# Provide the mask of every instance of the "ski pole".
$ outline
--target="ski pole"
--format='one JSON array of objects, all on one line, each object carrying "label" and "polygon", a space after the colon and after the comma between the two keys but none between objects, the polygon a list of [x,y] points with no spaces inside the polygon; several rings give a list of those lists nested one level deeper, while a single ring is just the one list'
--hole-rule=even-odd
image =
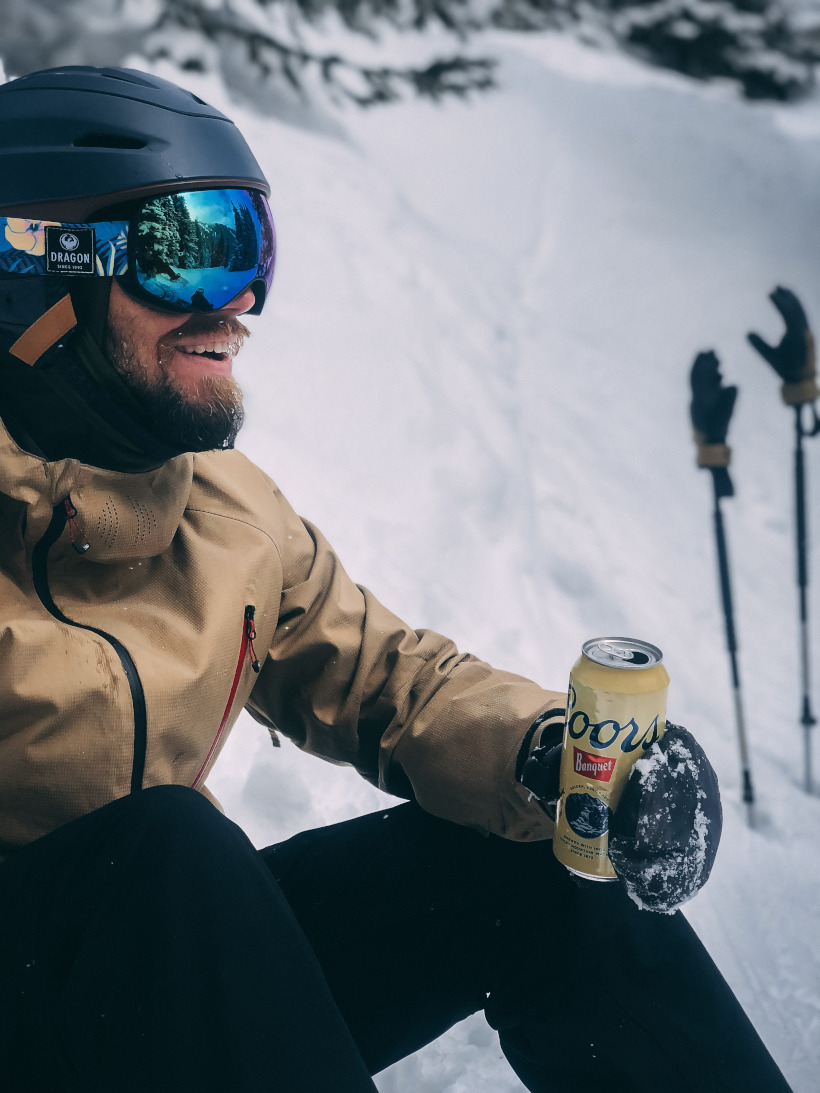
[{"label": "ski pole", "polygon": [[797,564],[797,574],[799,593],[802,698],[801,703],[801,723],[804,728],[804,766],[805,788],[807,793],[813,793],[812,768],[811,729],[817,723],[811,708],[810,679],[810,650],[808,619],[808,567],[806,501],[806,482],[803,443],[804,436],[814,435],[820,428],[820,422],[815,411],[813,430],[805,432],[803,425],[803,406],[798,404],[795,408],[796,433],[795,456],[795,497]]},{"label": "ski pole", "polygon": [[747,817],[749,826],[754,826],[754,799],[749,752],[747,742],[745,718],[737,654],[737,647],[726,541],[720,502],[720,494],[716,479],[713,474],[714,492],[714,517],[721,593],[724,611],[727,647],[729,652],[742,780],[742,799],[747,807]]},{"label": "ski pole", "polygon": [[710,469],[714,490],[714,520],[720,588],[725,622],[726,643],[729,652],[742,785],[742,799],[745,805],[748,825],[754,827],[754,795],[739,668],[727,544],[720,502],[722,498],[734,496],[734,489],[728,470],[731,454],[726,437],[737,394],[737,387],[723,387],[720,375],[718,358],[712,351],[698,354],[691,370],[692,401],[690,409],[698,452],[698,466]]},{"label": "ski pole", "polygon": [[[777,287],[769,296],[786,323],[785,332],[778,346],[770,346],[754,332],[748,335],[749,342],[775,370],[782,380],[781,394],[785,405],[795,408],[795,454],[794,458],[797,577],[799,596],[800,672],[802,692],[800,707],[800,721],[804,731],[804,787],[807,793],[813,793],[811,730],[816,723],[811,707],[810,656],[808,609],[808,525],[806,499],[806,479],[803,440],[820,432],[820,419],[813,404],[820,394],[816,381],[816,365],[813,337],[803,308],[796,296],[788,289]],[[813,425],[808,431],[803,425],[804,409],[811,406]]]}]

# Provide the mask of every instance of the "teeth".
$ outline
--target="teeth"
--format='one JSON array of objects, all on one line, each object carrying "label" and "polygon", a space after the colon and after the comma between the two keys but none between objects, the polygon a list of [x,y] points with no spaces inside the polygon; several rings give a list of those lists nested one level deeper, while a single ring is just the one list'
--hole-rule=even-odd
[{"label": "teeth", "polygon": [[229,343],[224,342],[211,345],[183,346],[178,347],[180,351],[189,354],[202,354],[208,352],[219,354],[229,354],[232,348]]}]

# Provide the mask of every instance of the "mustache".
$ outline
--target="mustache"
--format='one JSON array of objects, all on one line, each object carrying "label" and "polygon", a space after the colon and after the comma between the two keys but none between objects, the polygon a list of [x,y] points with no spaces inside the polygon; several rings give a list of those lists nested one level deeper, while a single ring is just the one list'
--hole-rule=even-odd
[{"label": "mustache", "polygon": [[250,337],[251,331],[235,317],[220,319],[210,315],[193,314],[179,327],[166,334],[158,343],[158,350],[160,354],[173,349],[179,338],[216,336],[235,345],[235,351],[238,352],[246,338]]},{"label": "mustache", "polygon": [[250,336],[250,330],[235,317],[221,319],[205,314],[192,314],[182,325],[165,335],[162,341],[169,341],[182,337],[218,334],[230,339],[237,337],[243,340]]}]

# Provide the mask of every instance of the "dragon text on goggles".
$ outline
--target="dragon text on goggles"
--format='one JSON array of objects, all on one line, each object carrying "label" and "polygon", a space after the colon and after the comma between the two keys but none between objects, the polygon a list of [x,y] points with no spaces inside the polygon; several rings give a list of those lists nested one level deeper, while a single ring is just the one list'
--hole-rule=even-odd
[{"label": "dragon text on goggles", "polygon": [[224,189],[165,194],[145,200],[130,220],[66,223],[0,216],[0,273],[14,274],[118,276],[130,293],[148,304],[172,311],[210,311],[223,307],[260,279],[268,292],[272,281],[276,250],[273,222],[265,195],[257,191]]}]

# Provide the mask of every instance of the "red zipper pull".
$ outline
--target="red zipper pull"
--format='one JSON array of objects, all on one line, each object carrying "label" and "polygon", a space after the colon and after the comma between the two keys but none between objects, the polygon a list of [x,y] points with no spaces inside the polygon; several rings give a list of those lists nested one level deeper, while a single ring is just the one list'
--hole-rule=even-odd
[{"label": "red zipper pull", "polygon": [[253,671],[258,674],[261,670],[260,663],[256,655],[253,643],[256,638],[256,632],[254,619],[255,613],[255,605],[247,605],[245,609],[245,632],[247,640],[247,649]]},{"label": "red zipper pull", "polygon": [[226,727],[242,675],[246,656],[250,659],[253,670],[256,674],[262,670],[253,646],[256,635],[254,619],[255,613],[255,605],[247,605],[245,609],[241,643],[232,684],[223,715],[210,749],[196,777],[192,783],[193,789],[198,787],[208,766]]},{"label": "red zipper pull", "polygon": [[67,517],[67,522],[72,546],[77,553],[83,554],[90,549],[90,544],[76,521],[77,511],[71,500],[69,495],[64,501],[64,505]]}]

